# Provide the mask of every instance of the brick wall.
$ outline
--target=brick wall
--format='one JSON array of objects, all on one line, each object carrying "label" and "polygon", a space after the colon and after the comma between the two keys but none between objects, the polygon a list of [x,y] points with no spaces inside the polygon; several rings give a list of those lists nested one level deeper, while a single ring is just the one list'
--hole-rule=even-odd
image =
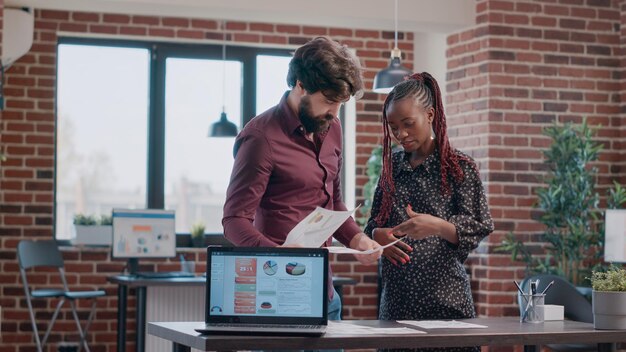
[{"label": "brick wall", "polygon": [[454,145],[471,153],[478,161],[489,195],[489,202],[497,229],[471,259],[472,279],[478,314],[492,316],[516,314],[514,279],[521,280],[524,274],[522,263],[510,263],[509,256],[493,253],[507,232],[512,231],[528,243],[537,242],[541,226],[535,220],[537,215],[532,206],[536,200],[534,190],[540,186],[544,168],[540,148],[546,148],[551,141],[542,134],[542,128],[556,122],[577,121],[586,116],[591,125],[599,127],[596,140],[603,143],[605,148],[598,163],[600,191],[602,196],[613,178],[624,180],[623,146],[625,136],[621,100],[624,90],[621,74],[624,68],[622,51],[624,11],[623,1],[597,0],[501,1],[477,1],[477,26],[448,37],[448,91],[447,104],[450,130]]},{"label": "brick wall", "polygon": [[[36,10],[35,15],[35,30],[33,48],[8,70],[4,90],[7,97],[6,108],[3,112],[0,145],[8,154],[8,160],[0,166],[0,304],[3,308],[1,352],[33,349],[32,336],[14,250],[20,239],[52,239],[55,106],[54,96],[57,32],[96,35],[109,38],[134,36],[140,38],[150,37],[160,40],[184,40],[201,42],[205,39],[222,39],[222,33],[216,20],[140,16],[96,13]],[[318,35],[329,35],[355,49],[365,68],[366,87],[371,87],[374,75],[380,69],[387,66],[393,43],[393,32],[352,29],[241,22],[228,22],[227,29],[230,39],[238,44],[299,45]],[[106,283],[106,276],[119,273],[126,263],[110,260],[108,249],[95,249],[81,250],[64,248],[67,274],[74,289],[105,289],[109,295],[100,302],[90,336],[95,351],[114,351],[116,338],[116,287]],[[333,257],[333,266],[336,274],[355,278],[360,283],[345,288],[344,315],[348,318],[374,318],[376,313],[376,267],[359,266],[350,256]],[[364,166],[372,147],[379,142],[379,113],[381,106],[380,95],[369,93],[357,105],[357,141],[358,185],[362,186],[366,181]],[[69,311],[65,309],[50,341],[77,341]],[[400,33],[399,46],[406,55],[405,65],[411,66],[413,47],[413,35]],[[190,249],[184,252],[188,258],[204,263],[206,258],[202,251]],[[37,305],[37,315],[44,321],[48,319],[53,306]],[[129,322],[128,347],[134,348],[134,322]],[[158,264],[163,270],[176,270],[177,263],[165,261]],[[131,290],[130,309],[134,309],[134,292]],[[48,274],[42,274],[38,279],[48,282]],[[205,264],[197,265],[197,271],[205,270]]]},{"label": "brick wall", "polygon": [[[620,1],[620,62],[620,115],[624,120],[624,114],[626,111],[626,36],[626,1]],[[626,152],[624,151],[626,146],[626,122],[622,122],[620,126],[620,139],[615,142],[615,149],[622,151],[620,155],[619,162],[616,162],[616,170],[619,174],[619,181],[622,185],[626,184],[626,158],[624,158]]]}]

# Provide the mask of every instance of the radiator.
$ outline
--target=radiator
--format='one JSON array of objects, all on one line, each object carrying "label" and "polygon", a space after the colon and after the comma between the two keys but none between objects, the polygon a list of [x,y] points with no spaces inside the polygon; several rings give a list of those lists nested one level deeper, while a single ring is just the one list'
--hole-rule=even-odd
[{"label": "radiator", "polygon": [[[180,286],[176,287],[162,286],[151,286],[147,288],[146,311],[146,322],[164,322],[187,321],[194,321],[203,322],[205,317],[205,294],[206,288],[203,284],[202,286]],[[145,352],[172,352],[172,342],[152,335],[146,334],[145,341]],[[192,351],[198,351],[193,348]]]}]

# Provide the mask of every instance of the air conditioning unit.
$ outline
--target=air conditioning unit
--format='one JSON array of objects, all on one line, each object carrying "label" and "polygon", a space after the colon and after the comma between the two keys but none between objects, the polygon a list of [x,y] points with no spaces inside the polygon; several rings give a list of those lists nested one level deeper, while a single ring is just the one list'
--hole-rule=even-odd
[{"label": "air conditioning unit", "polygon": [[3,68],[6,69],[14,62],[29,51],[33,43],[34,23],[34,17],[31,9],[19,8],[21,9],[11,8],[4,8],[3,13],[2,46],[1,63]]}]

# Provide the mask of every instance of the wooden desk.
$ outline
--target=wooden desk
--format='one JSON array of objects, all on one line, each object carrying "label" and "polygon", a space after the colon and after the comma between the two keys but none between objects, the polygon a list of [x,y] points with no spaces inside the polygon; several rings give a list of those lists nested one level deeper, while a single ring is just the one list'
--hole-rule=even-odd
[{"label": "wooden desk", "polygon": [[[598,343],[599,351],[611,350],[612,343],[626,341],[626,330],[595,330],[592,324],[569,321],[554,321],[537,324],[519,323],[519,318],[513,317],[485,318],[468,319],[462,321],[489,326],[482,329],[440,329],[424,330],[427,334],[403,335],[359,335],[349,336],[336,334],[331,330],[321,337],[267,336],[238,336],[234,339],[232,335],[202,335],[192,330],[202,322],[170,322],[148,323],[148,333],[173,342],[173,351],[188,351],[193,348],[203,351],[216,350],[262,350],[285,349],[340,349],[411,348],[479,346],[492,345],[526,345],[528,350],[535,350],[537,345],[556,343]],[[362,320],[349,323],[379,327],[394,327],[405,326],[392,321]]]},{"label": "wooden desk", "polygon": [[[206,284],[206,277],[202,276],[182,278],[157,278],[151,279],[125,275],[118,275],[107,277],[108,281],[118,285],[118,307],[117,318],[118,322],[117,331],[117,352],[126,352],[126,332],[127,310],[128,290],[135,287],[137,296],[136,303],[136,352],[144,352],[146,345],[145,337],[146,325],[146,314],[147,288],[153,286],[202,286]],[[333,277],[333,285],[340,295],[342,294],[342,286],[356,283],[356,280],[349,278]]]}]

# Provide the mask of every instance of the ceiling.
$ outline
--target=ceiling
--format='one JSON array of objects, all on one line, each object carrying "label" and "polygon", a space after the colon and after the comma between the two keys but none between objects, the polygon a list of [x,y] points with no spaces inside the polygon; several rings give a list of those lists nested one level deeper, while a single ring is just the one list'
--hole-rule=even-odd
[{"label": "ceiling", "polygon": [[[388,0],[314,0],[310,1],[296,0],[4,0],[5,7],[31,7],[39,9],[49,9],[92,12],[101,12],[181,17],[219,19],[318,26],[326,26],[380,30],[394,30],[394,1]],[[472,26],[475,20],[475,1],[469,0],[398,0],[398,30],[403,31],[434,33],[448,33]]]}]

